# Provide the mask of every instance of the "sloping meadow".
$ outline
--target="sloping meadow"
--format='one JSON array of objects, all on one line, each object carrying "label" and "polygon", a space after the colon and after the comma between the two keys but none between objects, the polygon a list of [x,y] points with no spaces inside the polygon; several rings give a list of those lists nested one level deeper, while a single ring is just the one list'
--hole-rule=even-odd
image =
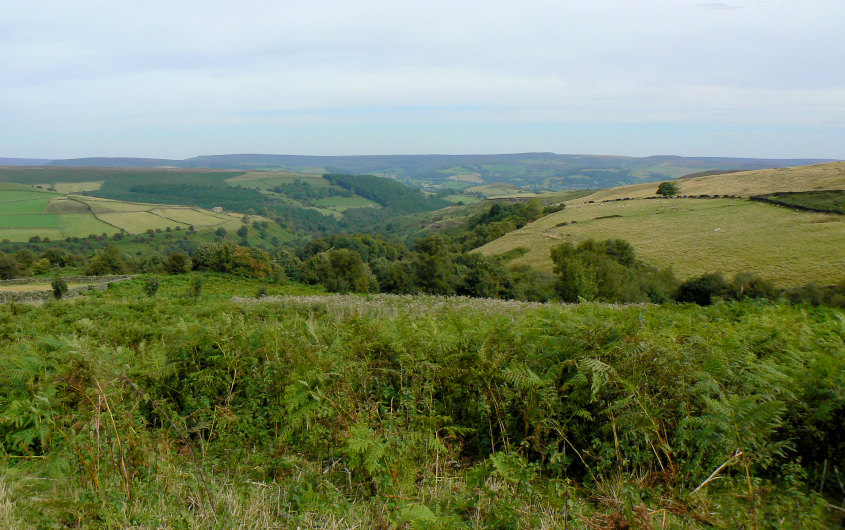
[{"label": "sloping meadow", "polygon": [[92,300],[0,308],[0,526],[277,527],[589,527],[593,528],[743,526],[821,528],[835,523],[842,497],[845,406],[845,319],[841,312],[747,302],[710,307],[529,304],[486,300],[385,296],[316,296],[196,301],[183,297],[144,298],[108,293]]}]

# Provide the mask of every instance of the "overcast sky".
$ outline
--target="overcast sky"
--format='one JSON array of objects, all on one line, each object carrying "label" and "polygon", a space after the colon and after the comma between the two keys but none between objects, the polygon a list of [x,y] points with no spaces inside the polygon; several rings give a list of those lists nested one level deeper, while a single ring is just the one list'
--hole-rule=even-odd
[{"label": "overcast sky", "polygon": [[3,0],[0,4],[0,157],[134,156],[184,158],[201,154],[250,153],[342,155],[346,154],[495,153],[535,151],[595,154],[845,158],[845,0],[729,0],[725,3],[679,0],[485,1],[217,1],[213,0],[75,1]]}]

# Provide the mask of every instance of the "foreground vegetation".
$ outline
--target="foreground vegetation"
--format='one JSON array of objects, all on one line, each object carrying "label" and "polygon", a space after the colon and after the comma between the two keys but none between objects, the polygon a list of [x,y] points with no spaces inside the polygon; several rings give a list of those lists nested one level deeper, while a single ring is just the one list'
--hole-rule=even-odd
[{"label": "foreground vegetation", "polygon": [[140,277],[84,299],[33,306],[0,306],[0,526],[164,527],[521,527],[624,528],[782,527],[823,528],[841,522],[845,405],[845,320],[838,311],[753,302],[699,306],[571,306],[431,297],[324,296],[294,284],[282,286],[220,274],[164,276],[154,291]]}]

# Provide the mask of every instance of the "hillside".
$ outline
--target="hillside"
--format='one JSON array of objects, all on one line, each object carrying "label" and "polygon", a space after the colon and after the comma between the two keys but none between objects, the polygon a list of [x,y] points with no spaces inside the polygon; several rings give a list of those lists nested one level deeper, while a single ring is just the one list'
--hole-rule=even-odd
[{"label": "hillside", "polygon": [[505,183],[525,188],[529,191],[600,188],[678,178],[688,174],[713,170],[750,170],[822,163],[831,160],[727,158],[663,156],[637,157],[590,155],[566,155],[551,153],[516,153],[481,155],[383,155],[361,156],[318,156],[243,154],[200,156],[184,160],[129,158],[92,158],[53,160],[49,165],[71,167],[106,167],[111,166],[145,168],[161,167],[234,169],[241,170],[273,170],[316,173],[372,174],[392,178],[412,185],[461,189],[481,184]]},{"label": "hillside", "polygon": [[[676,182],[680,190],[680,195],[696,196],[701,195],[734,195],[744,197],[781,192],[789,192],[845,189],[845,161],[805,166],[748,171],[681,179]],[[582,198],[580,202],[613,200],[624,198],[639,198],[655,196],[656,184],[638,184],[601,190],[591,195]]]},{"label": "hillside", "polygon": [[[197,207],[173,205],[125,202],[76,194],[79,184],[68,186],[66,194],[13,183],[1,183],[0,188],[0,239],[15,242],[27,241],[34,237],[59,240],[71,237],[85,238],[91,235],[112,235],[117,233],[138,234],[151,230],[187,229],[192,226],[197,230],[222,228],[234,232],[241,226],[243,214],[228,212],[215,212]],[[262,217],[252,216],[251,221],[265,221]],[[285,237],[277,226],[275,235]]]},{"label": "hillside", "polygon": [[643,261],[659,267],[670,267],[682,278],[718,271],[731,275],[741,272],[751,272],[785,286],[805,284],[809,281],[832,284],[839,282],[845,269],[845,219],[841,216],[804,212],[736,199],[641,199],[606,203],[570,205],[563,211],[552,214],[487,244],[476,250],[486,255],[499,255],[524,246],[528,251],[510,263],[530,265],[544,271],[552,271],[550,249],[564,241],[578,242],[587,239],[621,238],[631,243]]},{"label": "hillside", "polygon": [[[391,179],[364,175],[334,175],[331,180],[321,174],[280,171],[230,171],[211,169],[152,168],[144,167],[8,167],[0,167],[0,182],[24,183],[63,193],[75,193],[128,202],[193,206],[206,209],[222,206],[223,210],[263,215],[292,231],[309,235],[319,235],[347,230],[366,230],[389,217],[401,214],[434,210],[451,204],[440,197],[450,191],[434,196]],[[471,197],[453,193],[449,199],[458,203],[465,197],[469,203]]]}]

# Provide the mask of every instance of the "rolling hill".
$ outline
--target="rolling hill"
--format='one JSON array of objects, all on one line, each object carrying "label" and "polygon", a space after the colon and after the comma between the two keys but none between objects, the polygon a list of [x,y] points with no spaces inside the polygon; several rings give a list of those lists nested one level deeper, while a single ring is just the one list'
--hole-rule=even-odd
[{"label": "rolling hill", "polygon": [[[518,153],[481,155],[384,155],[362,156],[318,156],[243,154],[200,156],[183,160],[142,158],[90,158],[51,160],[46,165],[67,167],[208,168],[224,170],[268,170],[300,172],[314,174],[334,173],[369,174],[388,177],[417,186],[460,189],[484,184],[505,183],[525,188],[529,191],[550,191],[568,189],[592,189],[678,178],[688,174],[714,170],[750,170],[811,164],[831,161],[818,159],[769,159],[662,156],[637,157],[588,155],[567,155],[551,153]],[[9,159],[9,165],[22,165],[25,161]]]},{"label": "rolling hill", "polygon": [[[680,190],[680,195],[695,196],[704,194],[711,195],[733,195],[745,197],[783,192],[834,190],[845,189],[845,162],[828,163],[794,167],[737,172],[680,179],[676,183]],[[628,198],[641,198],[655,196],[656,186],[650,183],[604,189],[582,198],[582,202],[595,202]]]},{"label": "rolling hill", "polygon": [[[84,238],[93,235],[122,233],[131,234],[143,233],[148,230],[187,229],[191,226],[198,230],[223,228],[234,233],[242,224],[243,214],[227,212],[216,212],[196,207],[172,205],[126,202],[48,190],[12,183],[3,183],[0,187],[0,239],[14,242],[27,241],[34,236],[56,240],[72,237]],[[250,215],[250,221],[266,221],[263,217]]]},{"label": "rolling hill", "polygon": [[[551,271],[550,249],[564,241],[578,242],[587,239],[621,238],[630,242],[644,261],[659,267],[672,267],[682,278],[718,271],[728,275],[748,271],[786,286],[804,284],[810,281],[833,284],[841,281],[845,263],[845,216],[806,212],[737,198],[697,199],[689,198],[645,199],[654,195],[655,185],[608,189],[570,201],[566,209],[542,218],[481,247],[476,251],[488,255],[502,254],[521,247],[528,250],[511,263],[527,264],[542,270]],[[845,163],[836,163],[809,167],[717,175],[680,181],[681,193],[693,195],[750,195],[783,191],[845,189]]]}]

